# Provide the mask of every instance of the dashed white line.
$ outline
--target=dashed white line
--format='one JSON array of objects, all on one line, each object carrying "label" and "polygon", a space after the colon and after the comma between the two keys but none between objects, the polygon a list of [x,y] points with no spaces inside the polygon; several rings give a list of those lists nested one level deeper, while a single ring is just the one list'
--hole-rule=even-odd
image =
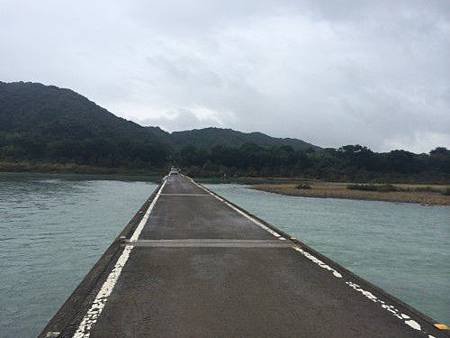
[{"label": "dashed white line", "polygon": [[308,259],[315,263],[322,268],[332,272],[333,276],[337,278],[342,278],[342,274],[335,269],[331,267],[313,255],[297,246],[292,246],[292,248],[298,252],[299,252]]},{"label": "dashed white line", "polygon": [[409,315],[402,313],[393,305],[388,304],[384,301],[380,299],[371,292],[363,289],[357,284],[347,280],[346,284],[358,292],[359,292],[367,298],[376,303],[380,304],[381,307],[392,314],[392,315],[401,320],[407,325],[416,330],[423,332],[420,324],[416,321],[412,319]]},{"label": "dashed white line", "polygon": [[[82,320],[72,338],[88,338],[94,325],[95,325],[105,306],[109,296],[110,296],[119,277],[128,259],[133,248],[133,245],[126,245],[122,253],[118,259],[114,267],[103,284],[94,301]],[[164,180],[155,197],[151,203],[142,219],[136,228],[129,241],[136,241],[139,237],[144,227],[147,222],[151,212],[163,189],[167,181],[168,180]]]}]

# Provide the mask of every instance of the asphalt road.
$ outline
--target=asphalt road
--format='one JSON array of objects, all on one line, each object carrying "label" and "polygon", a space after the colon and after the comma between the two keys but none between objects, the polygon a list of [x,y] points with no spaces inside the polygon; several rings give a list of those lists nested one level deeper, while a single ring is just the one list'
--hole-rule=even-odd
[{"label": "asphalt road", "polygon": [[[127,235],[128,246],[121,245],[120,254],[112,257],[108,268],[98,273],[96,284],[89,291],[76,292],[71,297],[86,298],[72,319],[62,320],[66,310],[60,310],[58,324],[49,324],[42,336],[50,329],[65,337],[275,337],[447,337],[444,332],[436,330],[432,325],[432,320],[347,271],[335,263],[299,242],[290,240],[286,235],[203,189],[187,178],[179,175],[169,177],[154,199],[151,212],[142,229],[137,226],[138,239]],[[95,294],[101,305],[92,305]],[[107,292],[99,297],[107,285]],[[123,263],[118,270],[118,261]]]}]

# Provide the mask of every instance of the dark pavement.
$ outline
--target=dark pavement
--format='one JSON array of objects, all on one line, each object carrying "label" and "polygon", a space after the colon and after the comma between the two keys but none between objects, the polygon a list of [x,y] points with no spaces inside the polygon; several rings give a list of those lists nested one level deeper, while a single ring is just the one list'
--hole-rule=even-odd
[{"label": "dark pavement", "polygon": [[[178,175],[169,177],[137,241],[134,245],[103,310],[94,324],[79,337],[394,337],[440,337],[445,335],[433,327],[431,320],[377,288],[358,278],[330,260],[312,251],[302,243],[293,241],[280,232],[281,239],[262,228],[255,221],[232,208],[227,202],[218,199],[183,176]],[[62,328],[63,336],[71,336],[83,317],[73,320],[70,328]]]}]

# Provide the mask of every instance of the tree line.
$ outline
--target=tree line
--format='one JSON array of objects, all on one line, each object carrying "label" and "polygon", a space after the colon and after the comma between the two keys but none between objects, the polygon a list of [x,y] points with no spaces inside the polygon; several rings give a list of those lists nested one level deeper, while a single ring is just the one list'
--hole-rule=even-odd
[{"label": "tree line", "polygon": [[395,150],[384,153],[377,153],[364,146],[358,145],[347,145],[337,149],[331,148],[316,150],[295,150],[288,145],[267,147],[249,143],[238,147],[231,147],[219,145],[207,150],[191,146],[185,146],[178,150],[168,145],[156,144],[152,140],[140,139],[135,140],[103,137],[78,139],[74,138],[52,138],[50,134],[44,138],[25,133],[0,133],[0,161],[32,161],[50,163],[65,163],[112,168],[147,169],[159,169],[164,170],[172,164],[183,168],[185,172],[195,176],[263,176],[306,177],[340,181],[406,181],[441,182],[448,183],[450,179],[450,150],[440,146],[426,154],[417,154],[402,150]]},{"label": "tree line", "polygon": [[377,153],[364,146],[358,145],[347,145],[337,149],[331,148],[319,150],[296,151],[289,146],[272,147],[268,148],[252,144],[247,144],[237,148],[230,148],[222,146],[217,146],[208,151],[199,149],[189,146],[182,149],[176,156],[176,161],[191,174],[198,176],[264,176],[305,177],[331,180],[336,181],[370,181],[439,182],[446,183],[450,182],[450,150],[440,146],[427,154],[417,154],[402,150],[395,150],[384,153]]},{"label": "tree line", "polygon": [[53,137],[49,135],[44,136],[25,133],[0,133],[0,160],[9,161],[33,161],[49,163],[72,163],[80,165],[97,166],[111,168],[119,167],[130,168],[161,168],[167,165],[170,153],[170,151],[168,147],[145,138],[133,140],[126,138],[94,137],[76,138],[65,138]]}]

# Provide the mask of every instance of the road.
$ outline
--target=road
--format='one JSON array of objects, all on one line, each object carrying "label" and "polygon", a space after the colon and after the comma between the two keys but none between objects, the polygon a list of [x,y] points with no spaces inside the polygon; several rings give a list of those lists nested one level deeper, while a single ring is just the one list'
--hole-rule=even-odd
[{"label": "road", "polygon": [[167,178],[121,234],[125,238],[117,239],[42,333],[42,337],[246,337],[448,337],[445,332],[436,330],[431,319],[346,270],[342,267],[308,247],[204,188],[183,175],[174,175]]}]

